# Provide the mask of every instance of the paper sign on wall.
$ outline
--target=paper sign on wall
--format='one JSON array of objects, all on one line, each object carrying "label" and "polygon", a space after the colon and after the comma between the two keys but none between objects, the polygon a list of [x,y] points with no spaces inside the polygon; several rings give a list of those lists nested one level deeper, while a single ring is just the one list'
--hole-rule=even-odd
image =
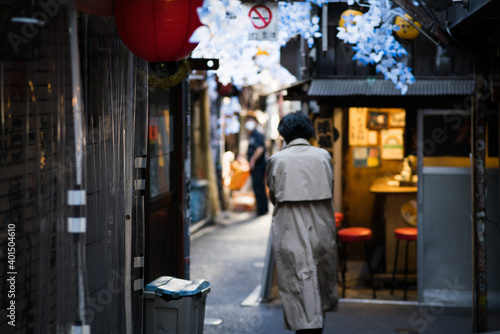
[{"label": "paper sign on wall", "polygon": [[364,146],[368,145],[368,130],[366,126],[367,122],[367,114],[366,109],[362,108],[349,108],[349,146]]},{"label": "paper sign on wall", "polygon": [[381,130],[381,139],[382,149],[381,158],[385,160],[400,160],[404,158],[403,132],[403,129],[399,129],[394,129]]},{"label": "paper sign on wall", "polygon": [[380,149],[375,147],[353,147],[353,165],[356,167],[380,167]]}]

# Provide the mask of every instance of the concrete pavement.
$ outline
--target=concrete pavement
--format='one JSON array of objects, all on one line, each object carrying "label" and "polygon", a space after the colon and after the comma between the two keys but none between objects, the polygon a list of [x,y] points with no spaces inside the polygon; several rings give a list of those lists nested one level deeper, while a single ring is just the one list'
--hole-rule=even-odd
[{"label": "concrete pavement", "polygon": [[[283,315],[280,299],[276,298],[269,303],[258,303],[259,287],[261,283],[268,238],[271,224],[271,214],[254,218],[248,213],[228,212],[226,217],[217,219],[217,224],[206,226],[191,235],[191,279],[203,278],[210,282],[212,289],[208,295],[205,312],[205,334],[223,333],[228,334],[289,334],[294,333],[283,328]],[[327,313],[324,334],[361,334],[365,333],[384,334],[394,333],[405,334],[415,333],[436,334],[451,334],[472,333],[472,321],[471,310],[467,308],[445,306],[438,304],[423,304],[415,301],[411,302],[351,298],[340,300],[339,311],[334,313]]]}]

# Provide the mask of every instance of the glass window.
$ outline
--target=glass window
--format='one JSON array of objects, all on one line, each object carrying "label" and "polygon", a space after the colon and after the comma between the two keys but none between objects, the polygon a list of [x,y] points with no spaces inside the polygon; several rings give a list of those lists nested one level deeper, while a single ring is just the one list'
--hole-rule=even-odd
[{"label": "glass window", "polygon": [[171,160],[171,154],[173,151],[173,115],[170,114],[168,92],[160,92],[152,93],[150,97],[149,137],[150,191],[151,198],[157,197],[171,191],[171,182],[170,178],[172,161]]},{"label": "glass window", "polygon": [[470,117],[468,114],[462,115],[458,114],[434,115],[426,115],[424,119],[424,139],[423,145],[424,156],[442,156],[469,157],[471,145],[471,130]]}]

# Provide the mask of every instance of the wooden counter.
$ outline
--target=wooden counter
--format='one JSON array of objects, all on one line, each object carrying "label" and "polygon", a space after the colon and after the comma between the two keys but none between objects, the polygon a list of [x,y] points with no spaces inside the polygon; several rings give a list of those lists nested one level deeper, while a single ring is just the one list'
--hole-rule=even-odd
[{"label": "wooden counter", "polygon": [[386,183],[389,183],[387,182],[392,180],[392,177],[378,177],[369,189],[370,193],[416,193],[417,191],[417,187],[415,186],[391,186]]},{"label": "wooden counter", "polygon": [[[401,211],[401,206],[406,202],[410,200],[416,200],[417,186],[391,186],[386,183],[392,179],[392,177],[378,177],[369,189],[370,192],[384,197],[382,202],[383,206],[382,213],[383,211],[385,226],[385,261],[387,273],[392,273],[393,269],[396,244],[396,240],[394,234],[394,229],[401,227],[415,227],[404,220]],[[409,267],[410,271],[416,271],[416,259],[415,244],[409,246]],[[398,272],[404,271],[404,253],[406,241],[400,242],[398,261]]]}]

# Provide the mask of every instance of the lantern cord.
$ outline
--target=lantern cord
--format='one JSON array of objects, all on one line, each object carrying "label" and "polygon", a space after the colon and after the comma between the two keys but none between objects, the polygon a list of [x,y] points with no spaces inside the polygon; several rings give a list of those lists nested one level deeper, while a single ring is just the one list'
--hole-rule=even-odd
[{"label": "lantern cord", "polygon": [[179,68],[175,73],[165,78],[159,78],[152,74],[149,74],[148,77],[149,86],[153,87],[153,88],[166,90],[167,89],[177,85],[185,79],[189,74],[191,72],[191,68],[189,60],[184,59],[180,61]]}]

